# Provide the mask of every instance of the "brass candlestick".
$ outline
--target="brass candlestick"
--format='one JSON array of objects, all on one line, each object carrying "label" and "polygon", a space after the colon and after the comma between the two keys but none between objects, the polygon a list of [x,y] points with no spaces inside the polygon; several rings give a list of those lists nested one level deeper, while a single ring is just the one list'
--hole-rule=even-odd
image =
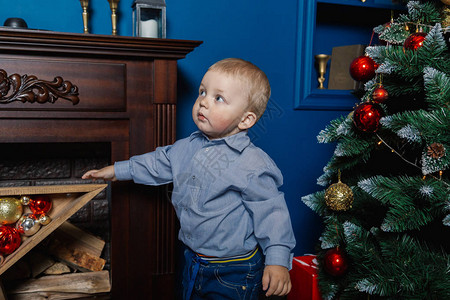
[{"label": "brass candlestick", "polygon": [[88,24],[88,10],[89,0],[80,0],[81,6],[83,10],[82,14],[84,30],[84,33],[89,33]]},{"label": "brass candlestick", "polygon": [[325,89],[324,85],[326,69],[327,64],[328,60],[332,57],[330,55],[322,54],[318,54],[320,55],[315,55],[316,65],[318,70],[317,70],[319,75],[318,78],[319,85],[318,88],[321,89]]},{"label": "brass candlestick", "polygon": [[118,4],[120,0],[108,0],[108,1],[110,5],[111,11],[112,29],[112,35],[117,35],[117,16],[116,12],[117,10]]}]

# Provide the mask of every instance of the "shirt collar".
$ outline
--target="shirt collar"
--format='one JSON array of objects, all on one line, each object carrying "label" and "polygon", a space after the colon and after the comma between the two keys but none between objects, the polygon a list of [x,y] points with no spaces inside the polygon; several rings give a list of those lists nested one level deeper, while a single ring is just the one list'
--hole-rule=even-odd
[{"label": "shirt collar", "polygon": [[205,135],[200,131],[199,130],[192,133],[189,138],[191,142],[194,138],[203,138],[210,142],[211,143],[218,143],[225,142],[229,147],[238,151],[241,152],[251,143],[250,139],[248,136],[248,132],[246,131],[242,131],[237,133],[233,135],[218,139],[211,140]]}]

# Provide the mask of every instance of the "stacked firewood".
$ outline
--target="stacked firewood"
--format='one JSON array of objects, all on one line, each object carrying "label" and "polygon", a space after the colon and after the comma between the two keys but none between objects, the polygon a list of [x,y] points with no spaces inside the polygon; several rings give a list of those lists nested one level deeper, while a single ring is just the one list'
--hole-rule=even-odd
[{"label": "stacked firewood", "polygon": [[7,296],[8,300],[70,299],[95,297],[98,299],[103,295],[107,296],[111,288],[109,272],[104,270],[105,260],[100,257],[105,245],[104,241],[80,229],[69,222],[65,222],[60,226],[37,247],[36,247],[16,263],[2,275],[3,287],[3,294]]}]

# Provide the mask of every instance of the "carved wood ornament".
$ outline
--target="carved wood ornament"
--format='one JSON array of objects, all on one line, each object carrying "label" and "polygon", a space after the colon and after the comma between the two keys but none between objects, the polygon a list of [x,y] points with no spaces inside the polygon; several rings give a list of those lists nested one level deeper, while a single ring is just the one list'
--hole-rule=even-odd
[{"label": "carved wood ornament", "polygon": [[6,71],[0,68],[0,104],[7,104],[16,101],[27,102],[34,103],[32,102],[45,103],[47,102],[54,103],[57,99],[62,98],[71,101],[75,105],[79,103],[78,91],[78,87],[69,81],[66,81],[60,76],[55,77],[53,81],[47,81],[38,79],[36,76],[13,74],[8,77]]}]

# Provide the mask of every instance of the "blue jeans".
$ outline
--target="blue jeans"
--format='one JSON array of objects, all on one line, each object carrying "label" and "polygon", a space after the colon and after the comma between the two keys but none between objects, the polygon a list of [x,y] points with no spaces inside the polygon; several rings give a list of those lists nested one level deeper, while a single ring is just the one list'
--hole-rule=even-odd
[{"label": "blue jeans", "polygon": [[264,258],[261,249],[257,249],[247,257],[236,259],[216,259],[205,260],[190,249],[184,250],[185,261],[185,265],[183,273],[183,300],[190,300],[204,299],[219,300],[225,299],[238,300],[247,300],[258,299],[259,295],[262,291],[262,278],[264,266]]}]

